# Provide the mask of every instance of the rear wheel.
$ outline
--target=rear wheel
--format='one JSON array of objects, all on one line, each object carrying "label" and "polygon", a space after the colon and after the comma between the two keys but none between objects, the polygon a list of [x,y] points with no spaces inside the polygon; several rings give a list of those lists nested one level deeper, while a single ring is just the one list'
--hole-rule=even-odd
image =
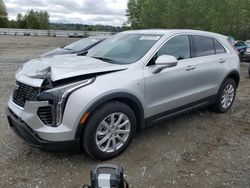
[{"label": "rear wheel", "polygon": [[236,93],[236,84],[234,80],[232,79],[226,79],[222,84],[218,93],[216,101],[211,107],[212,107],[212,111],[213,110],[220,113],[224,113],[228,111],[231,107],[234,101]]},{"label": "rear wheel", "polygon": [[117,156],[124,151],[132,140],[136,130],[136,118],[133,112],[129,106],[123,103],[119,102],[113,101],[102,106],[93,113],[86,125],[83,136],[82,140],[84,148],[88,155],[94,158],[102,160],[107,160]]}]

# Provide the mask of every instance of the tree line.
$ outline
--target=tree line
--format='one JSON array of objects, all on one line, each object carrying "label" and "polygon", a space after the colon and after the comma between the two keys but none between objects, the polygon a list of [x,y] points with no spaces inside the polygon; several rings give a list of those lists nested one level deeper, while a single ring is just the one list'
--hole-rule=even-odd
[{"label": "tree line", "polygon": [[49,15],[47,11],[38,11],[30,10],[25,14],[23,15],[19,13],[17,16],[16,20],[12,20],[5,22],[5,25],[1,25],[1,21],[0,23],[0,27],[4,28],[9,27],[7,28],[12,28],[31,29],[48,29],[49,27]]},{"label": "tree line", "polygon": [[23,14],[18,14],[16,18],[16,20],[8,20],[8,15],[6,9],[6,7],[3,1],[4,0],[0,0],[0,28],[10,28],[31,29],[42,29],[63,30],[67,30],[88,31],[100,31],[115,32],[119,32],[123,31],[127,27],[118,27],[106,25],[96,25],[78,24],[74,24],[54,23],[49,23],[49,15],[47,11],[39,11],[29,10],[27,13]]},{"label": "tree line", "polygon": [[8,16],[4,2],[0,0],[0,28],[11,28],[32,29],[42,29],[63,30],[67,30],[88,31],[101,31],[116,32],[120,32],[125,29],[123,28],[125,27],[118,27],[106,25],[95,25],[79,24],[75,24],[53,23],[49,23],[49,15],[47,11],[38,11],[30,10],[26,13],[24,15],[22,14],[18,14],[16,18],[16,20],[8,20]]},{"label": "tree line", "polygon": [[160,28],[173,29],[173,28],[180,29],[197,29],[215,32],[233,36],[239,39],[250,39],[250,0],[156,0],[128,0],[126,17],[127,15],[127,22],[122,27],[118,27],[97,25],[73,24],[49,23],[49,15],[47,11],[38,11],[30,10],[24,15],[18,13],[16,20],[8,20],[8,15],[3,0],[0,0],[0,28],[8,27],[11,28],[47,29],[56,29],[90,31],[105,31],[118,32],[129,29],[141,29]]},{"label": "tree line", "polygon": [[22,15],[23,14],[18,14],[16,20],[8,20],[8,16],[5,4],[4,4],[3,0],[0,0],[0,28],[18,28],[37,29],[48,29],[49,25],[49,15],[47,11],[39,11],[29,10],[26,14]]},{"label": "tree line", "polygon": [[6,7],[3,1],[1,0],[0,1],[0,26],[3,25],[3,26],[7,26],[8,25],[8,21]]},{"label": "tree line", "polygon": [[73,24],[55,23],[50,23],[49,26],[50,29],[55,30],[68,30],[85,31],[99,31],[116,32],[120,32],[124,30],[124,28],[122,27],[118,27],[106,25],[97,25],[79,24]]},{"label": "tree line", "polygon": [[47,11],[38,11],[30,10],[25,14],[23,15],[19,13],[17,16],[16,21],[13,20],[9,21],[9,23],[8,27],[13,28],[31,29],[48,29],[49,25],[49,15]]},{"label": "tree line", "polygon": [[126,13],[128,19],[127,24],[131,26],[132,29],[155,28],[163,28],[170,29],[174,28],[179,29],[197,29],[211,31],[234,36],[240,39],[250,39],[250,0],[156,0],[128,0],[127,15]]}]

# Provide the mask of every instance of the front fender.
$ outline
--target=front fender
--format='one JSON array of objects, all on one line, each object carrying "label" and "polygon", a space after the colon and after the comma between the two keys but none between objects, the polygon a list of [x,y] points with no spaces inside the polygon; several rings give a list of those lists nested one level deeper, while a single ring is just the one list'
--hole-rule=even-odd
[{"label": "front fender", "polygon": [[144,118],[144,109],[141,101],[134,95],[130,93],[126,92],[116,92],[103,96],[92,103],[89,106],[84,112],[82,112],[80,119],[77,121],[79,122],[77,127],[75,137],[76,139],[80,138],[84,128],[84,125],[82,125],[81,126],[80,121],[82,117],[85,113],[89,113],[92,114],[95,110],[96,109],[104,104],[109,101],[115,100],[123,102],[130,106],[135,113],[137,120],[138,127],[139,129],[143,129],[145,125]]}]

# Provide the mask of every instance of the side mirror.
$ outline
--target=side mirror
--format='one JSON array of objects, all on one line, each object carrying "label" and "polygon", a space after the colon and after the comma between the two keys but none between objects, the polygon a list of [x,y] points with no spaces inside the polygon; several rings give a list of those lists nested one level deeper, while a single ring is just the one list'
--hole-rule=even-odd
[{"label": "side mirror", "polygon": [[177,61],[176,57],[168,55],[162,55],[158,57],[155,62],[155,66],[153,70],[152,71],[153,74],[156,74],[160,72],[164,69],[177,66],[178,62],[178,59]]}]

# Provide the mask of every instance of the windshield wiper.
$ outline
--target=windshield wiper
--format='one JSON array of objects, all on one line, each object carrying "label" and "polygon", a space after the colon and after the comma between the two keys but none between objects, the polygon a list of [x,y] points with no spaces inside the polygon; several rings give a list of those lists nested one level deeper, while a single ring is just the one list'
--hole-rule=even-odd
[{"label": "windshield wiper", "polygon": [[66,48],[64,47],[63,49],[72,51],[76,51],[70,48]]},{"label": "windshield wiper", "polygon": [[79,52],[78,51],[77,56],[86,56],[88,52],[89,51],[81,51],[83,52]]},{"label": "windshield wiper", "polygon": [[116,64],[117,64],[117,62],[111,59],[102,57],[91,57],[93,58],[101,60],[109,63]]}]

